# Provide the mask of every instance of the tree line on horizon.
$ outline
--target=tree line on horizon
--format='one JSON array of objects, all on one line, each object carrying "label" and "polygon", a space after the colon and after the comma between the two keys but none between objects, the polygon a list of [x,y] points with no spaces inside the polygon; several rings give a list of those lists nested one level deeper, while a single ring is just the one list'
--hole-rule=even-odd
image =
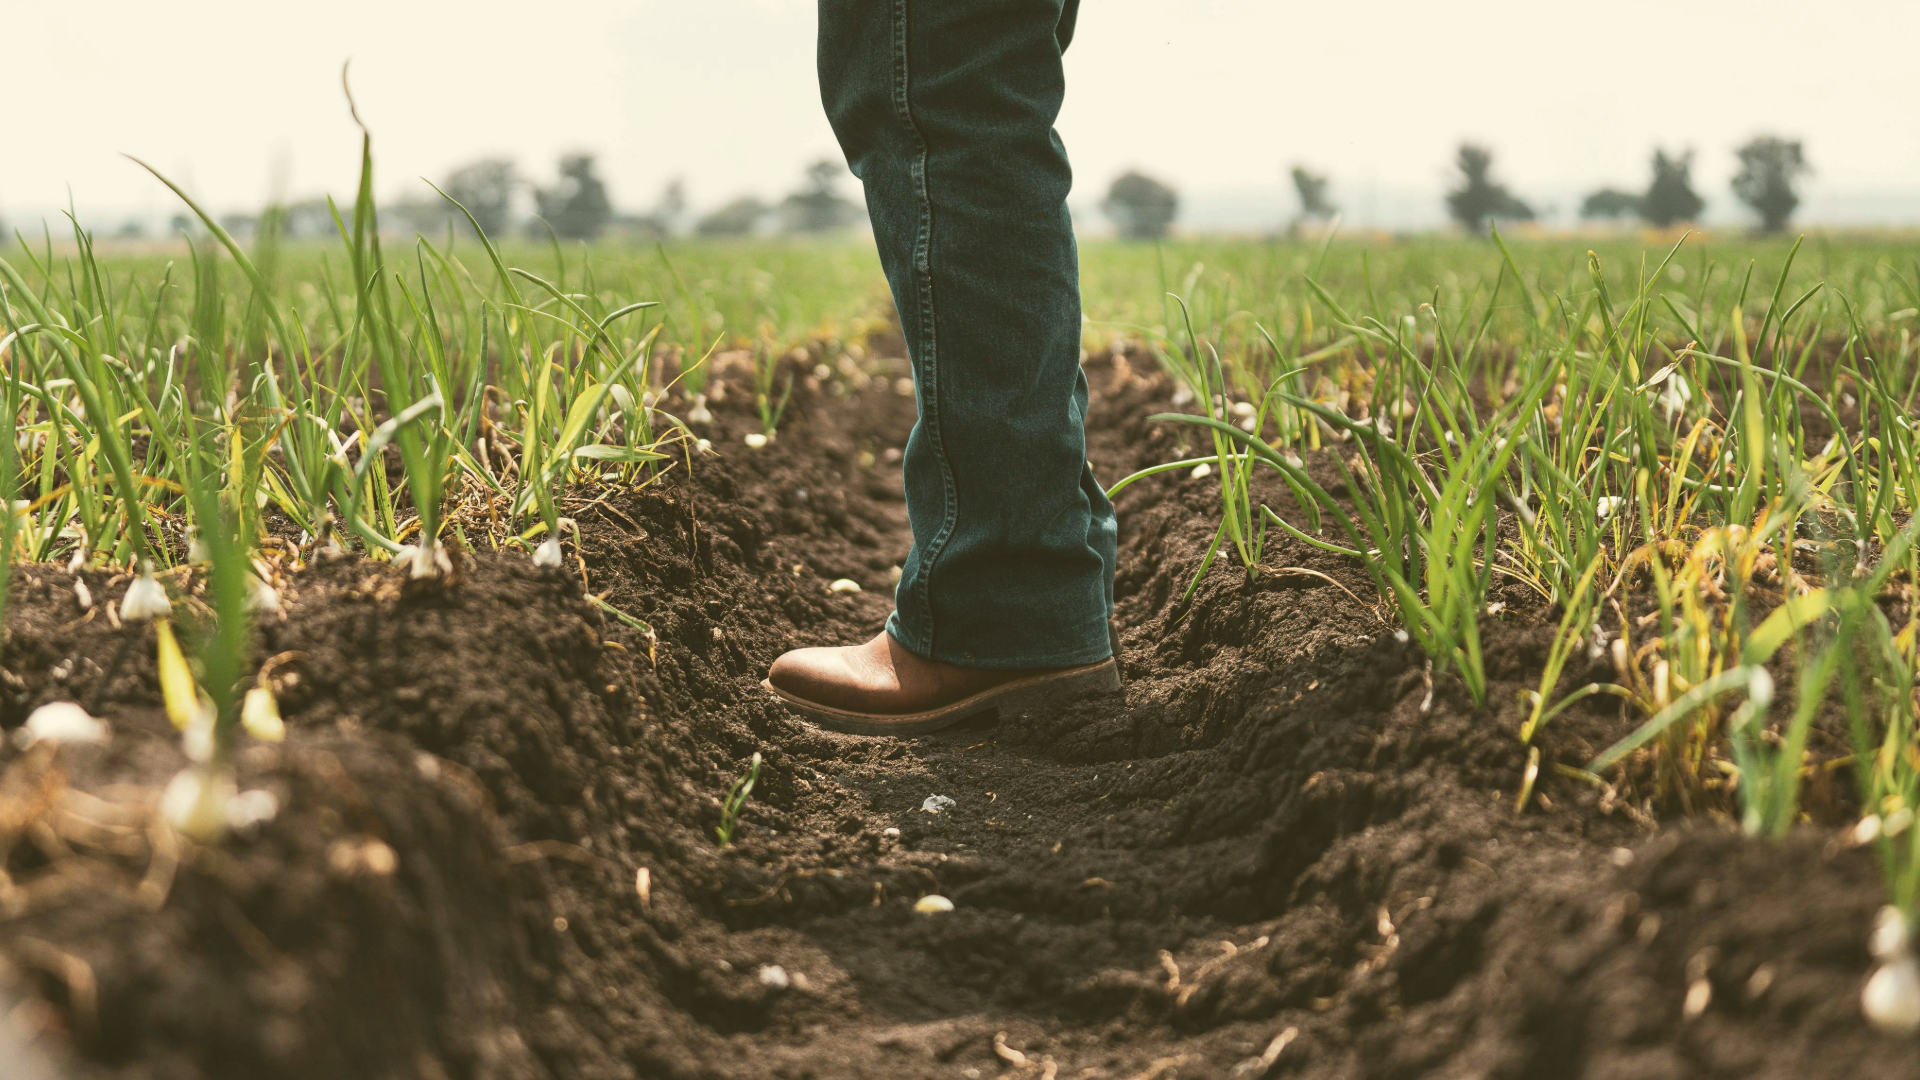
[{"label": "tree line on horizon", "polygon": [[[822,158],[807,167],[797,188],[775,203],[744,194],[700,216],[691,212],[683,179],[670,179],[649,209],[623,213],[614,203],[593,153],[568,153],[559,158],[554,182],[539,185],[526,177],[512,159],[498,156],[478,159],[452,169],[436,185],[446,196],[428,192],[382,202],[382,223],[427,234],[470,229],[455,200],[491,238],[521,234],[533,239],[592,241],[613,234],[652,239],[687,234],[721,238],[765,233],[804,234],[832,232],[865,220],[864,207],[839,192],[847,170],[838,162]],[[325,196],[268,208],[264,213],[236,212],[219,216],[220,226],[237,235],[255,234],[268,213],[275,216],[280,234],[293,238],[330,237],[336,228]],[[169,226],[171,232],[195,232],[196,222],[184,215],[175,215]],[[116,234],[124,238],[139,238],[145,231],[134,222]]]},{"label": "tree line on horizon", "polygon": [[[1638,192],[1606,186],[1587,195],[1579,209],[1582,220],[1621,220],[1636,218],[1658,229],[1698,220],[1707,203],[1692,187],[1693,151],[1671,154],[1656,148],[1651,163],[1652,175],[1646,188]],[[1761,134],[1736,150],[1740,168],[1731,182],[1733,193],[1759,217],[1758,232],[1772,234],[1783,232],[1800,201],[1796,185],[1811,169],[1800,141]],[[1471,142],[1462,144],[1456,153],[1457,186],[1445,193],[1445,205],[1450,219],[1471,234],[1486,235],[1497,221],[1534,221],[1537,211],[1494,176],[1492,149]],[[1100,206],[1123,239],[1154,240],[1167,236],[1178,213],[1179,195],[1172,187],[1135,169],[1115,179]],[[1330,177],[1295,164],[1289,174],[1298,206],[1288,231],[1296,234],[1305,223],[1330,221],[1339,211],[1330,194]]]},{"label": "tree line on horizon", "polygon": [[[776,203],[745,193],[699,216],[691,212],[683,180],[669,180],[651,208],[638,213],[616,209],[592,153],[569,153],[559,158],[554,182],[539,185],[522,174],[513,159],[489,156],[449,171],[437,186],[464,207],[489,235],[591,241],[610,234],[650,238],[677,236],[732,237],[771,233],[816,234],[848,228],[864,220],[863,206],[839,193],[847,171],[838,161],[822,158],[806,167],[800,185]],[[1638,220],[1660,229],[1698,220],[1707,203],[1692,185],[1693,150],[1670,154],[1663,148],[1654,150],[1648,184],[1641,191],[1605,186],[1584,197],[1578,215],[1589,221]],[[1740,166],[1730,185],[1735,196],[1756,214],[1760,233],[1782,233],[1800,203],[1797,185],[1811,169],[1800,141],[1762,134],[1735,150]],[[1470,234],[1485,235],[1497,221],[1534,221],[1537,211],[1495,175],[1492,149],[1467,141],[1456,152],[1457,182],[1443,197],[1449,218]],[[1099,208],[1125,240],[1156,240],[1168,236],[1181,208],[1175,188],[1139,170],[1128,170],[1113,180]],[[426,193],[384,203],[384,221],[424,233],[467,228],[464,216],[446,198]],[[1297,163],[1288,174],[1298,207],[1286,230],[1295,235],[1308,223],[1331,221],[1339,211],[1330,177]],[[335,226],[325,198],[312,198],[269,209],[283,234],[294,238],[331,236]],[[258,230],[262,214],[234,213],[221,216],[222,227],[242,236]],[[144,236],[144,227],[131,222],[115,234],[126,239]],[[170,231],[193,231],[195,222],[176,215]]]}]

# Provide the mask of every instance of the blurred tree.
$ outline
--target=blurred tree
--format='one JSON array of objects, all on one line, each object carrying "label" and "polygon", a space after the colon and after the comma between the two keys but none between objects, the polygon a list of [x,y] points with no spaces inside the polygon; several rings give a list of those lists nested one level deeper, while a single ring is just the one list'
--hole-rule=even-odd
[{"label": "blurred tree", "polygon": [[1580,217],[1587,220],[1602,219],[1616,220],[1637,215],[1641,212],[1641,197],[1609,186],[1587,195],[1581,204]]},{"label": "blurred tree", "polygon": [[332,209],[325,197],[314,197],[293,202],[285,207],[284,232],[289,239],[324,239],[337,236]]},{"label": "blurred tree", "polygon": [[1749,205],[1761,218],[1761,232],[1772,233],[1782,232],[1799,202],[1793,183],[1811,169],[1805,160],[1801,143],[1772,136],[1758,136],[1736,151],[1741,167],[1731,184],[1736,196]]},{"label": "blurred tree", "polygon": [[1678,223],[1696,221],[1706,203],[1691,187],[1690,173],[1693,154],[1690,150],[1670,158],[1661,150],[1656,150],[1652,161],[1653,177],[1647,192],[1641,200],[1640,213],[1644,220],[1658,228],[1666,228]]},{"label": "blurred tree", "polygon": [[1114,180],[1106,197],[1100,205],[1102,210],[1114,223],[1121,237],[1132,240],[1157,240],[1165,237],[1178,212],[1178,195],[1172,188],[1137,171],[1128,171]]},{"label": "blurred tree", "polygon": [[565,239],[593,240],[602,233],[613,217],[611,202],[604,184],[595,173],[595,158],[588,153],[562,156],[559,165],[560,181],[554,188],[537,190],[536,195],[539,216],[551,227],[556,235]]},{"label": "blurred tree", "polygon": [[678,177],[668,182],[653,209],[643,214],[618,216],[613,223],[617,230],[633,235],[659,239],[667,238],[682,232],[686,208],[684,184]]},{"label": "blurred tree", "polygon": [[684,181],[681,177],[674,177],[667,183],[651,216],[657,221],[662,232],[667,235],[674,235],[682,230],[688,206]]},{"label": "blurred tree", "polygon": [[1302,165],[1295,165],[1291,170],[1291,178],[1299,203],[1299,208],[1295,219],[1296,223],[1311,220],[1323,221],[1331,219],[1339,209],[1328,197],[1329,179],[1326,175],[1312,173]]},{"label": "blurred tree", "polygon": [[490,236],[501,236],[511,227],[513,197],[519,182],[515,165],[510,159],[488,158],[474,161],[452,171],[446,179],[442,190],[468,210],[483,231]]},{"label": "blurred tree", "polygon": [[837,190],[838,179],[847,171],[841,164],[828,159],[821,159],[807,167],[805,186],[783,199],[780,208],[785,231],[796,233],[818,233],[836,230],[852,225],[859,215],[859,207],[839,194]]},{"label": "blurred tree", "polygon": [[1504,185],[1494,180],[1491,174],[1492,153],[1489,149],[1473,144],[1461,144],[1455,163],[1463,176],[1463,186],[1447,194],[1446,201],[1450,215],[1470,233],[1485,234],[1495,219],[1531,220],[1536,216],[1531,207],[1510,193]]},{"label": "blurred tree", "polygon": [[234,237],[241,239],[249,239],[259,232],[261,221],[260,215],[241,211],[233,211],[222,214],[216,219],[221,228]]},{"label": "blurred tree", "polygon": [[739,197],[702,217],[694,229],[701,236],[722,237],[746,235],[754,232],[770,212],[770,208],[756,197],[748,195]]}]

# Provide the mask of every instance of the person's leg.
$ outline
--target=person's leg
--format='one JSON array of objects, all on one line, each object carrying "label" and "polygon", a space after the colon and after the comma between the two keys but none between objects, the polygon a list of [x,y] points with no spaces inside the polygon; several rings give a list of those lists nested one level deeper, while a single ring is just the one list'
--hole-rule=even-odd
[{"label": "person's leg", "polygon": [[887,630],[919,657],[970,668],[1031,670],[1089,664],[1108,658],[1115,534],[1112,508],[1086,465],[1083,426],[1088,391],[1079,364],[1081,322],[1076,248],[1066,202],[1072,174],[1053,124],[1065,92],[1061,56],[1072,33],[1078,0],[820,0],[819,63],[824,104],[851,166],[864,184],[875,235],[911,355],[921,414],[905,449],[906,494],[914,538]]}]

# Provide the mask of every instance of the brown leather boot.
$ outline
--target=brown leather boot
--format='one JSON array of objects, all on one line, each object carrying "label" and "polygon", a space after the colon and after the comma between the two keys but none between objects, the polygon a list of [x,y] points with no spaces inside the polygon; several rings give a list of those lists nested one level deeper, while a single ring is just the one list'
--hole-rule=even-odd
[{"label": "brown leather boot", "polygon": [[988,709],[998,709],[1003,719],[1017,718],[1088,694],[1120,689],[1119,670],[1114,659],[1068,668],[1017,670],[967,668],[924,658],[910,652],[885,632],[860,646],[798,649],[776,659],[763,685],[789,706],[829,729],[856,734],[903,735],[923,733],[945,728]]}]

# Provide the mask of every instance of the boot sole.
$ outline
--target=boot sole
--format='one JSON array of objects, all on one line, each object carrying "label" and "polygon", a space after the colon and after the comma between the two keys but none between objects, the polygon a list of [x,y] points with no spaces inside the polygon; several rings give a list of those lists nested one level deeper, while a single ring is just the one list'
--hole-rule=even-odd
[{"label": "boot sole", "polygon": [[998,710],[1002,720],[1018,720],[1048,713],[1090,695],[1121,690],[1121,681],[1117,663],[1112,658],[1095,663],[1018,679],[933,710],[897,715],[854,712],[823,705],[792,695],[764,679],[761,684],[785,705],[825,728],[848,734],[894,736],[922,734],[945,729],[988,710]]}]

